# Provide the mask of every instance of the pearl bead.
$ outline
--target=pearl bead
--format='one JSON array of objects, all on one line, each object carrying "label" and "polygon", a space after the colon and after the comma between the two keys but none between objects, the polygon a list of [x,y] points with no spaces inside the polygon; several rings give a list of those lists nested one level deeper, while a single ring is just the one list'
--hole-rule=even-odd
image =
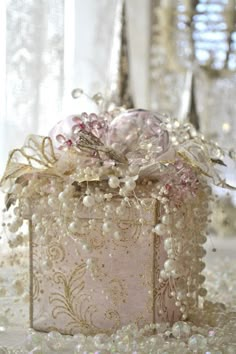
[{"label": "pearl bead", "polygon": [[161,220],[163,224],[167,225],[170,224],[170,216],[168,215],[164,215]]},{"label": "pearl bead", "polygon": [[82,246],[82,250],[87,251],[89,251],[89,246],[87,244],[83,244]]},{"label": "pearl bead", "polygon": [[86,207],[90,208],[91,207],[95,204],[95,201],[93,197],[91,196],[85,196],[83,199],[83,203]]},{"label": "pearl bead", "polygon": [[71,222],[68,227],[69,231],[73,232],[71,233],[78,232],[78,226],[76,222]]},{"label": "pearl bead", "polygon": [[121,239],[120,238],[120,234],[117,230],[114,234],[114,238],[117,240]]},{"label": "pearl bead", "polygon": [[162,269],[160,272],[160,277],[165,280],[169,279],[168,278],[168,276],[165,271],[165,270]]},{"label": "pearl bead", "polygon": [[66,201],[66,194],[64,192],[60,192],[58,196],[58,198],[62,203],[65,199]]},{"label": "pearl bead", "polygon": [[110,222],[105,222],[102,227],[103,231],[106,233],[110,232],[112,229],[112,223]]},{"label": "pearl bead", "polygon": [[154,229],[155,229],[155,231],[158,235],[162,236],[166,234],[167,231],[165,226],[162,224],[157,224]]},{"label": "pearl bead", "polygon": [[172,244],[173,242],[171,238],[166,238],[168,239],[165,239],[164,243],[164,247],[166,251],[173,249],[172,248]]},{"label": "pearl bead", "polygon": [[166,271],[170,271],[174,270],[176,266],[176,262],[174,261],[175,260],[169,259],[165,261],[164,266],[164,267]]},{"label": "pearl bead", "polygon": [[108,183],[109,187],[112,188],[118,188],[120,183],[119,179],[115,176],[113,176],[109,178]]},{"label": "pearl bead", "polygon": [[136,186],[136,182],[132,179],[130,179],[126,181],[125,184],[125,189],[129,191],[130,191],[134,190]]}]

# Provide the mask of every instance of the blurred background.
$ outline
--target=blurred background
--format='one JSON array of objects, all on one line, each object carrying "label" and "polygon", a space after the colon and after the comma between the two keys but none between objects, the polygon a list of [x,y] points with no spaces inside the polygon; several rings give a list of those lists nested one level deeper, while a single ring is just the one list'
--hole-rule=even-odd
[{"label": "blurred background", "polygon": [[[22,145],[26,136],[31,133],[47,135],[52,126],[64,116],[86,110],[93,110],[94,106],[90,100],[72,100],[71,90],[79,86],[90,96],[100,91],[108,100],[114,79],[114,68],[121,53],[119,45],[128,47],[123,55],[127,56],[129,65],[126,69],[125,85],[127,85],[135,107],[152,109],[171,114],[182,121],[189,120],[208,138],[213,139],[234,152],[236,137],[235,103],[236,83],[236,0],[126,0],[125,12],[121,10],[125,3],[120,0],[1,0],[0,7],[0,173],[3,172],[9,150]],[[220,195],[221,207],[215,207],[214,222],[221,234],[236,234],[235,209],[235,194],[217,191]],[[228,181],[236,184],[235,163],[228,161],[227,173],[223,170]]]}]

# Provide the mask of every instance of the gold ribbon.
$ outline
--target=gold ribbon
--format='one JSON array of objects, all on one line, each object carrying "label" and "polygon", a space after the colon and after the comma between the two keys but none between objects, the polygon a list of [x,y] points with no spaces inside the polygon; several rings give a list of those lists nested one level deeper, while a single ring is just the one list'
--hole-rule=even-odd
[{"label": "gold ribbon", "polygon": [[[45,176],[51,176],[63,178],[72,173],[76,167],[71,162],[71,168],[62,174],[57,165],[59,158],[56,156],[51,138],[37,135],[30,135],[21,149],[15,149],[10,153],[4,175],[0,183],[2,185],[9,180],[15,180],[20,177],[27,175],[38,174]],[[195,170],[198,174],[212,179],[215,186],[236,190],[236,188],[226,183],[215,170],[215,164],[217,161],[211,158],[206,143],[196,141],[193,139],[180,146],[176,152],[176,156],[178,156]],[[87,135],[75,146],[73,146],[65,152],[66,156],[66,162],[69,162],[75,154],[81,158],[88,160],[92,157],[86,153],[89,149],[98,152],[103,153],[110,159],[128,167],[128,161],[125,155],[118,153],[112,149],[94,141],[88,141]],[[162,161],[158,159],[156,162],[152,162],[151,166],[151,170],[158,170],[158,165],[161,164],[167,166],[174,163],[175,159]],[[142,177],[148,178],[150,170],[149,165],[140,168]],[[108,166],[104,171],[104,178],[113,172]],[[94,180],[94,176],[92,179],[83,179],[77,181],[79,182],[90,181]],[[99,173],[95,180],[100,180]]]},{"label": "gold ribbon", "polygon": [[9,156],[4,174],[1,180],[1,186],[6,181],[10,179],[15,179],[24,175],[36,173],[40,173],[52,175],[56,175],[56,170],[55,172],[53,168],[57,160],[51,139],[48,137],[39,136],[35,135],[30,135],[27,139],[25,145],[20,149],[15,149],[11,152]]}]

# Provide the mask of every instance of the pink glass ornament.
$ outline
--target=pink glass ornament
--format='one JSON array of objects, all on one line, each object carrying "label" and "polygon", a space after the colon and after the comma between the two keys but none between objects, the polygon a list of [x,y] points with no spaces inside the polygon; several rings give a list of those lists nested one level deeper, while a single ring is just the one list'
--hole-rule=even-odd
[{"label": "pink glass ornament", "polygon": [[55,149],[60,149],[67,141],[71,140],[72,128],[72,127],[76,125],[77,121],[74,121],[78,118],[76,117],[71,115],[60,121],[53,127],[49,133],[49,137],[51,138]]},{"label": "pink glass ornament", "polygon": [[49,135],[51,138],[55,149],[60,150],[66,148],[66,149],[78,143],[80,139],[80,133],[88,134],[96,140],[97,137],[103,144],[108,127],[106,116],[98,116],[94,113],[88,114],[84,112],[79,116],[70,116],[61,121],[56,124],[50,132]]},{"label": "pink glass ornament", "polygon": [[107,136],[107,145],[112,145],[115,149],[119,149],[119,153],[125,153],[133,151],[140,147],[140,143],[149,142],[152,144],[152,150],[155,151],[157,157],[161,155],[167,151],[169,147],[169,135],[167,130],[162,127],[163,119],[160,115],[150,112],[150,111],[138,109],[139,110],[130,110],[122,113],[118,116],[111,122]]}]

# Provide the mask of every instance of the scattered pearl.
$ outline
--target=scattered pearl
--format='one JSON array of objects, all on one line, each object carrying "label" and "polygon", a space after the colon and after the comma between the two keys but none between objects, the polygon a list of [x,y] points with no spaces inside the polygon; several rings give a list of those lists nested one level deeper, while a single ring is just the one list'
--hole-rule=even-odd
[{"label": "scattered pearl", "polygon": [[73,222],[70,223],[68,227],[69,231],[73,233],[80,231],[78,229],[78,224],[77,223],[73,221]]},{"label": "scattered pearl", "polygon": [[174,270],[176,266],[176,262],[173,260],[169,259],[165,261],[164,266],[164,267],[166,271],[170,271]]},{"label": "scattered pearl", "polygon": [[94,197],[90,196],[85,196],[83,199],[83,204],[87,207],[89,208],[93,206],[95,203]]},{"label": "scattered pearl", "polygon": [[161,220],[163,224],[168,225],[170,224],[170,216],[168,215],[164,215]]},{"label": "scattered pearl", "polygon": [[130,191],[134,190],[136,186],[136,182],[132,179],[130,179],[126,181],[125,184],[125,189],[129,191]]},{"label": "scattered pearl", "polygon": [[108,185],[112,188],[118,188],[120,184],[120,183],[119,179],[115,176],[111,176],[113,177],[110,177],[108,181]]},{"label": "scattered pearl", "polygon": [[105,222],[102,227],[103,231],[103,232],[108,233],[112,231],[112,223],[108,221],[109,222]]},{"label": "scattered pearl", "polygon": [[167,231],[165,225],[161,224],[157,224],[154,229],[155,229],[155,231],[157,234],[161,236],[165,235]]}]

